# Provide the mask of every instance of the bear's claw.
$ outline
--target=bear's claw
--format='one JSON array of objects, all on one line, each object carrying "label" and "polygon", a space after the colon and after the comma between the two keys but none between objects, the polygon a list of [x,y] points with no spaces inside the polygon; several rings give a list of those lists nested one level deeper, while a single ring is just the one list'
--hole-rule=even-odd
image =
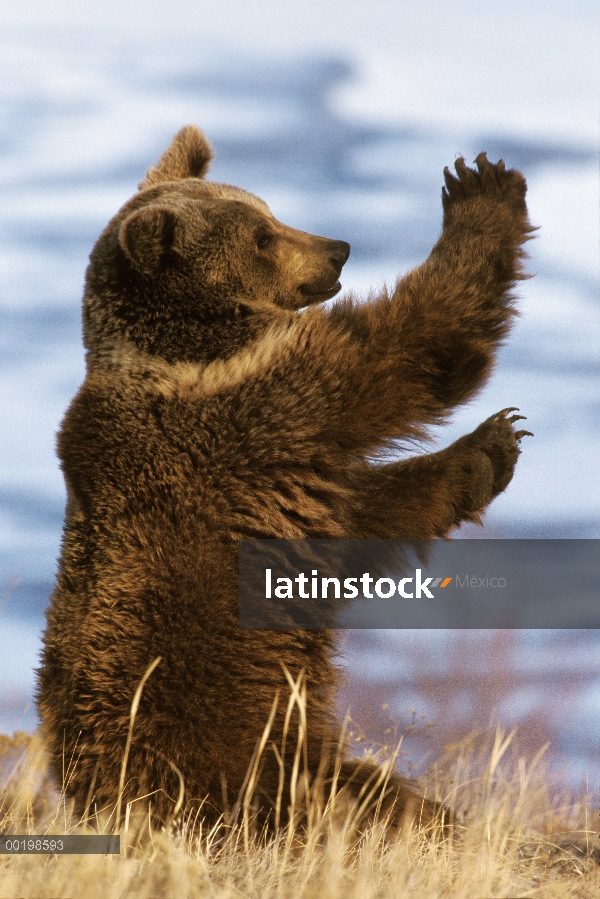
[{"label": "bear's claw", "polygon": [[[527,417],[523,415],[513,415],[508,417],[509,412],[517,412],[520,410],[516,407],[509,407],[502,410],[488,420],[496,422],[501,421],[505,421],[511,425],[520,420],[526,420]],[[534,436],[533,432],[526,430],[520,430],[516,432],[513,432],[513,436],[516,441],[520,441],[525,436]]]}]

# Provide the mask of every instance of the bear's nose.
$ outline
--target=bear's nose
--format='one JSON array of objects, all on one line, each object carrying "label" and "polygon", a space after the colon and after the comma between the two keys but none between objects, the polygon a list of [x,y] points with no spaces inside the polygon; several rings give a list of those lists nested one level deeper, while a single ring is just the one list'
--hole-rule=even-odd
[{"label": "bear's nose", "polygon": [[332,241],[329,253],[329,260],[335,269],[336,268],[339,273],[350,255],[350,245],[344,241]]}]

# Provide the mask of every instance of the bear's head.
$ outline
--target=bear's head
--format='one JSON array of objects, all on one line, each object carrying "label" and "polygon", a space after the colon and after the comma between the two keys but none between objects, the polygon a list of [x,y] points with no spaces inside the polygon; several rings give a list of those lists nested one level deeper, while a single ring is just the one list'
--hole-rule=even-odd
[{"label": "bear's head", "polygon": [[204,180],[213,153],[204,135],[195,126],[184,127],[140,185],[140,190],[117,214],[101,235],[91,255],[84,300],[84,340],[90,354],[108,341],[123,337],[148,354],[162,356],[166,361],[207,362],[232,355],[277,317],[286,318],[302,307],[329,299],[340,290],[339,276],[350,251],[349,244],[301,232],[278,222],[261,199],[239,188]]}]

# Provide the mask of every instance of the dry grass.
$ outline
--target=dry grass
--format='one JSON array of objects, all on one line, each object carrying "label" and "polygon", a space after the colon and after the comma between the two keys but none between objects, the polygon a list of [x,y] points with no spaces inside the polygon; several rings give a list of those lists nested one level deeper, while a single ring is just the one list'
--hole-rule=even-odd
[{"label": "dry grass", "polygon": [[[584,796],[578,800],[552,792],[542,767],[542,754],[526,763],[520,755],[514,735],[498,732],[487,736],[477,733],[449,749],[448,754],[430,775],[441,798],[457,810],[462,823],[447,840],[414,829],[400,839],[390,839],[382,822],[357,832],[349,815],[333,814],[332,801],[309,810],[308,823],[303,829],[290,827],[271,838],[252,830],[250,796],[238,824],[228,831],[193,829],[188,821],[165,832],[154,832],[141,844],[137,841],[130,808],[125,808],[121,856],[0,857],[0,897],[131,899],[206,897],[216,899],[395,899],[399,897],[481,899],[492,897],[597,897],[600,893],[600,868],[593,859],[596,821]],[[76,833],[91,831],[72,819],[65,798],[54,792],[45,772],[43,749],[38,738],[18,733],[12,738],[0,736],[0,833]],[[564,831],[578,832],[578,848],[564,851]]]}]

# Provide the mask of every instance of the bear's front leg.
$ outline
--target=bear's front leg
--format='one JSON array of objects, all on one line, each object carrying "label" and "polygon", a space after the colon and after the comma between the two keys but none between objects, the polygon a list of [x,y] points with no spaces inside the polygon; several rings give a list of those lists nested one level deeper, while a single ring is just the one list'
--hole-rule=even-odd
[{"label": "bear's front leg", "polygon": [[519,410],[508,408],[487,419],[473,432],[461,438],[442,451],[382,466],[370,466],[358,474],[356,488],[360,496],[360,507],[354,510],[354,536],[364,538],[427,539],[445,536],[452,528],[464,521],[480,522],[480,514],[494,498],[506,488],[512,478],[522,438],[532,432],[514,429],[513,425],[525,416],[510,414]]},{"label": "bear's front leg", "polygon": [[455,161],[456,176],[445,170],[446,187],[443,193],[444,220],[442,233],[426,262],[399,280],[391,297],[385,290],[380,297],[360,306],[351,299],[341,301],[328,312],[330,322],[351,338],[345,354],[341,387],[345,417],[337,428],[352,434],[369,434],[375,445],[383,439],[422,435],[426,424],[439,422],[449,410],[473,396],[489,376],[497,347],[507,335],[514,312],[512,287],[524,277],[522,244],[529,239],[533,230],[527,217],[525,180],[519,171],[506,169],[502,161],[492,164],[482,152],[476,159],[476,169],[467,168],[462,158]]}]

